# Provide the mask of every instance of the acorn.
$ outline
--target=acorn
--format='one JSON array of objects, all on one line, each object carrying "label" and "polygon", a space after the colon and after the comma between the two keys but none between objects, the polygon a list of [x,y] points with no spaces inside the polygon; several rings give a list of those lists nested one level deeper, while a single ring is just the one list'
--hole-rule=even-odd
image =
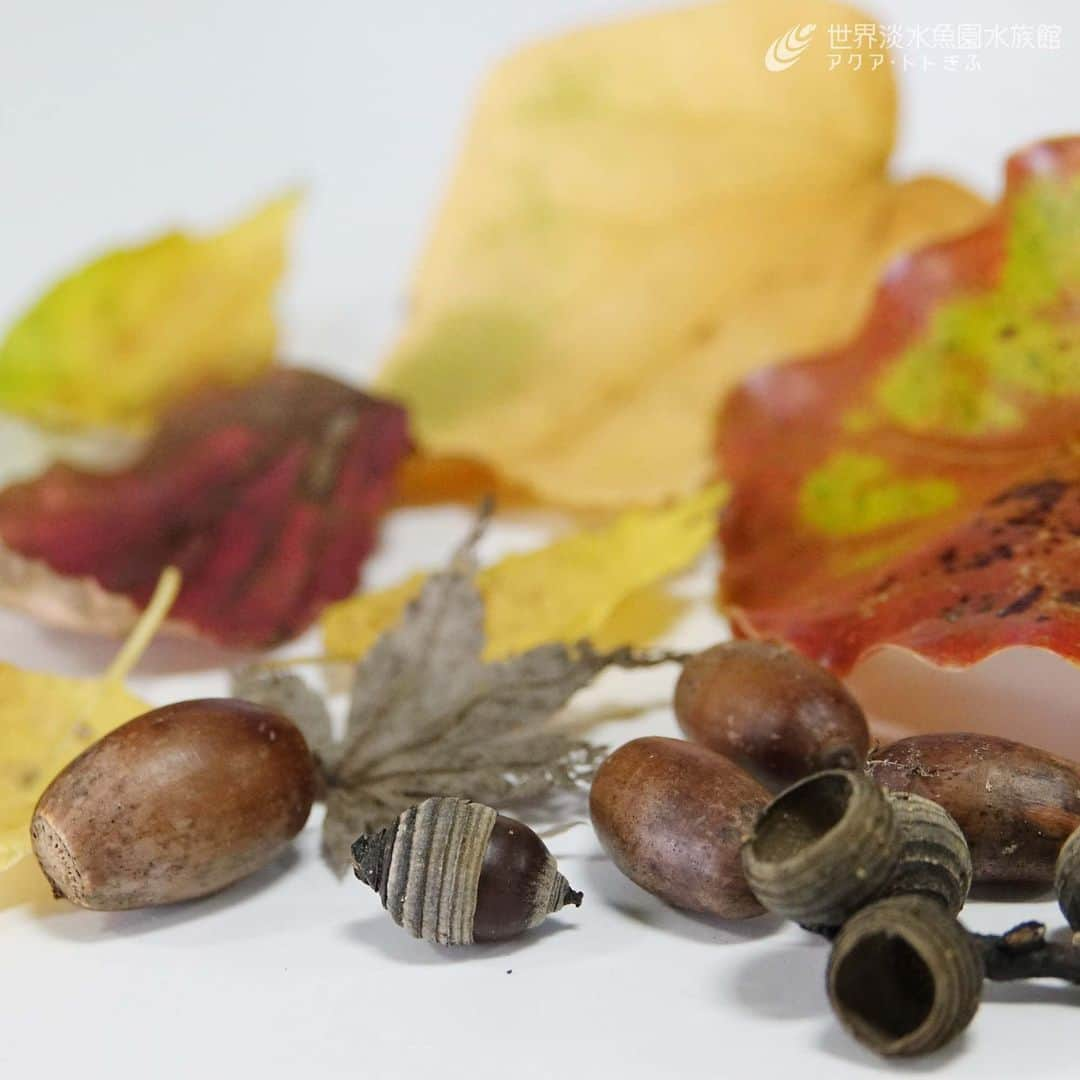
[{"label": "acorn", "polygon": [[172,903],[213,893],[259,869],[276,856],[305,825],[316,790],[316,772],[305,738],[289,720],[260,706],[231,698],[185,701],[147,712],[107,734],[77,757],[52,781],[39,800],[30,826],[33,850],[56,895],[93,910],[119,910]]},{"label": "acorn", "polygon": [[953,916],[959,913],[967,899],[973,877],[971,856],[964,836],[958,825],[940,805],[920,796],[908,793],[886,793],[898,826],[900,841],[897,862],[883,895],[918,894],[937,899]]},{"label": "acorn", "polygon": [[702,746],[677,739],[646,736],[624,744],[604,761],[593,780],[589,806],[594,827],[601,844],[619,869],[636,884],[677,908],[734,920],[762,914],[763,908],[749,889],[741,867],[740,850],[744,838],[769,798],[768,792],[729,759]]},{"label": "acorn", "polygon": [[767,784],[783,786],[809,775],[834,768],[861,769],[871,744],[867,722],[861,707],[841,682],[827,670],[783,645],[762,641],[740,640],[717,645],[687,659],[676,685],[674,707],[679,725],[689,738],[729,757]]},{"label": "acorn", "polygon": [[355,876],[378,893],[382,903],[395,922],[414,936],[440,945],[462,945],[511,939],[540,924],[547,916],[570,904],[580,907],[582,894],[572,889],[540,837],[526,825],[487,806],[460,798],[432,797],[402,813],[394,823],[379,832],[359,837],[352,846]]},{"label": "acorn", "polygon": [[970,934],[935,900],[912,895],[883,899],[859,911],[842,927],[833,944],[827,971],[828,996],[837,1018],[856,1039],[883,1056],[909,1056],[930,1052],[946,1044],[968,1026],[978,1007],[984,973],[980,956]]},{"label": "acorn", "polygon": [[999,737],[964,733],[911,736],[875,753],[867,765],[869,773],[888,790],[918,794],[941,805],[957,823],[966,838],[972,859],[974,882],[1052,884],[1058,855],[1065,841],[1080,824],[1080,766],[1039,749]]},{"label": "acorn", "polygon": [[1070,927],[1075,931],[1080,932],[1080,829],[1076,829],[1070,836],[1061,849],[1055,871],[1055,889],[1060,907]]},{"label": "acorn", "polygon": [[767,909],[813,928],[835,927],[884,891],[898,863],[902,839],[893,809],[881,788],[862,773],[832,769],[801,780],[776,797],[760,815],[741,853],[745,876],[755,896]]}]

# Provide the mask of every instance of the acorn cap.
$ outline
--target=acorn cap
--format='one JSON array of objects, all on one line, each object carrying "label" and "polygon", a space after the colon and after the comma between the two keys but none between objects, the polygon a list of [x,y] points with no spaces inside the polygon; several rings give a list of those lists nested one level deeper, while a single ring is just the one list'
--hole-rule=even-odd
[{"label": "acorn cap", "polygon": [[859,1041],[882,1056],[909,1056],[930,1052],[946,1044],[969,1024],[977,1009],[984,975],[982,964],[969,934],[937,901],[927,897],[907,895],[880,900],[854,915],[835,938],[827,973],[827,988],[831,1005],[840,1022]]},{"label": "acorn cap", "polygon": [[797,782],[766,806],[742,851],[744,872],[755,897],[769,910],[804,924],[827,927],[841,925],[848,916],[882,892],[893,871],[899,855],[900,835],[891,805],[878,785],[862,773],[831,769]]},{"label": "acorn cap", "polygon": [[896,818],[900,839],[898,863],[882,895],[919,894],[938,900],[953,915],[958,914],[966,901],[971,886],[973,873],[971,854],[966,840],[956,821],[939,804],[915,794],[886,792],[886,796]]},{"label": "acorn cap", "polygon": [[1067,839],[1061,850],[1056,864],[1055,877],[1055,889],[1060,907],[1071,928],[1075,931],[1080,930],[1080,829],[1076,829]]}]

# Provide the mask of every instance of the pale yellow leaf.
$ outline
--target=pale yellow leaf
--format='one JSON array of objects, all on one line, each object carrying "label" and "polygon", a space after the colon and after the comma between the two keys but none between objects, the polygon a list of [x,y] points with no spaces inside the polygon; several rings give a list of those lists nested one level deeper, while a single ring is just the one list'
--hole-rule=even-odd
[{"label": "pale yellow leaf", "polygon": [[175,599],[180,587],[180,575],[171,567],[164,572],[152,600],[107,673],[102,678],[73,678],[21,669],[9,664],[0,664],[0,873],[30,853],[29,823],[37,800],[56,774],[83,749],[109,731],[150,708],[126,689],[122,680],[140,656]]},{"label": "pale yellow leaf", "polygon": [[[415,434],[428,453],[473,459],[549,501],[582,506],[641,504],[696,490],[710,475],[710,446],[718,402],[726,390],[756,366],[843,340],[860,324],[881,266],[895,254],[971,224],[983,211],[982,201],[961,187],[932,177],[896,184],[886,172],[895,134],[896,99],[892,66],[868,40],[844,54],[858,60],[830,66],[827,27],[872,23],[864,13],[826,0],[733,0],[599,25],[529,47],[498,66],[482,91],[456,172],[415,276],[410,317],[379,383],[409,405]],[[768,71],[763,62],[769,43],[798,23],[817,25],[809,47],[787,71]]]}]

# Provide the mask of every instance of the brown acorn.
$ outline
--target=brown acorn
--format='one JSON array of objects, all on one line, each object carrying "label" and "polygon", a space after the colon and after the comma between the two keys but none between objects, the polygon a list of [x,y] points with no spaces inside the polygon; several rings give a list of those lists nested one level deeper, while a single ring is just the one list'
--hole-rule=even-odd
[{"label": "brown acorn", "polygon": [[875,753],[867,765],[869,773],[888,790],[918,794],[941,805],[959,825],[969,845],[975,882],[1052,884],[1061,845],[1080,824],[1080,766],[1039,749],[998,737],[977,734],[947,733],[909,737]]},{"label": "brown acorn", "polygon": [[783,785],[821,771],[836,768],[862,768],[869,748],[869,731],[863,711],[841,682],[827,670],[783,645],[761,641],[740,640],[720,644],[695,655],[685,662],[676,686],[674,704],[677,720],[688,737],[730,758],[767,783]]},{"label": "brown acorn", "polygon": [[857,910],[884,892],[900,857],[902,840],[893,810],[883,791],[863,773],[832,769],[801,780],[776,797],[763,811],[741,853],[745,876],[755,896],[769,910],[814,928],[838,926]]},{"label": "brown acorn", "polygon": [[352,846],[355,876],[377,892],[394,921],[415,936],[444,946],[498,941],[516,937],[567,905],[581,906],[582,894],[572,889],[541,839],[527,826],[484,805],[453,797],[432,797],[402,813],[392,825],[376,833],[359,837]]},{"label": "brown acorn", "polygon": [[598,838],[618,868],[636,884],[678,908],[735,920],[761,914],[763,909],[748,887],[740,863],[740,845],[769,796],[767,791],[729,759],[702,746],[677,739],[646,736],[625,744],[604,760],[593,781],[590,796],[591,816]]},{"label": "brown acorn", "polygon": [[978,1008],[984,974],[981,958],[969,933],[938,903],[924,896],[898,896],[876,902],[854,915],[841,929],[834,942],[826,974],[829,1000],[839,1020],[856,1039],[883,1056],[911,1056],[937,1050],[966,1028]]},{"label": "brown acorn", "polygon": [[281,851],[307,821],[316,788],[315,768],[304,737],[290,721],[260,706],[233,699],[208,699],[183,702],[148,712],[113,730],[72,761],[52,782],[38,801],[30,827],[34,854],[56,893],[87,909],[118,910],[171,903],[213,893],[259,869]]}]

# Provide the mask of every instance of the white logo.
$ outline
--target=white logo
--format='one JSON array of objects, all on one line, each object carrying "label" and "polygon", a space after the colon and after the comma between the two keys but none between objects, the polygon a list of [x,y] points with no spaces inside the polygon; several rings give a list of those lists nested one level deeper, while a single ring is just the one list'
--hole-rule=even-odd
[{"label": "white logo", "polygon": [[816,24],[796,24],[773,41],[766,52],[764,61],[767,69],[774,72],[784,71],[794,65],[811,42],[812,36],[816,28]]}]

